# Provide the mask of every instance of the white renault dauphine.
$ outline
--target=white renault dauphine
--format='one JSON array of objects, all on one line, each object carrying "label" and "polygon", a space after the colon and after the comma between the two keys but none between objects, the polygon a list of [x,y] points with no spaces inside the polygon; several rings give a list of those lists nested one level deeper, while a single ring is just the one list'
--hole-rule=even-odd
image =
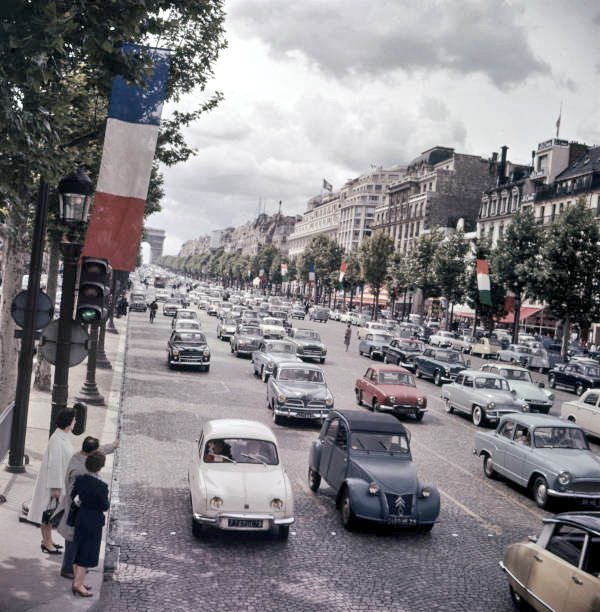
[{"label": "white renault dauphine", "polygon": [[288,538],[290,525],[294,522],[294,500],[290,481],[281,462],[276,437],[268,426],[255,421],[236,419],[219,419],[206,422],[193,452],[188,474],[192,508],[192,531],[195,537],[200,537],[203,526],[212,526],[219,529],[233,531],[273,531],[282,539]]}]

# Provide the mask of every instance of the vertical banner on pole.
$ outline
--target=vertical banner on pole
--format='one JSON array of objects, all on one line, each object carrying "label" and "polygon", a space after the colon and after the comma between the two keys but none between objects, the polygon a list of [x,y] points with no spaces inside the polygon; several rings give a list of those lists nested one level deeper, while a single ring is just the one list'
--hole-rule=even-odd
[{"label": "vertical banner on pole", "polygon": [[121,75],[114,78],[108,114],[102,158],[91,218],[87,230],[83,256],[108,259],[115,270],[134,271],[140,242],[144,211],[156,146],[169,69],[170,50],[142,48],[136,45],[125,44],[122,49],[125,54],[144,53],[150,57],[152,64],[151,72],[142,85],[128,84]]}]

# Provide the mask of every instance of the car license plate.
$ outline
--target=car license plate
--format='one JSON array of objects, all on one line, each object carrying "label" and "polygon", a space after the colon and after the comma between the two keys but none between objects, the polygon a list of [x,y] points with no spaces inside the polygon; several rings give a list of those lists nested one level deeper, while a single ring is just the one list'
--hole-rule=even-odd
[{"label": "car license plate", "polygon": [[263,521],[255,519],[228,519],[228,527],[233,528],[240,528],[263,529]]},{"label": "car license plate", "polygon": [[313,416],[311,412],[303,411],[296,411],[296,417],[301,418],[312,418],[312,416]]},{"label": "car license plate", "polygon": [[417,525],[416,519],[412,518],[404,517],[396,517],[390,516],[387,520],[388,523],[392,525],[415,526]]},{"label": "car license plate", "polygon": [[583,500],[582,500],[584,504],[593,506],[598,507],[600,506],[600,499],[590,498],[583,498]]}]

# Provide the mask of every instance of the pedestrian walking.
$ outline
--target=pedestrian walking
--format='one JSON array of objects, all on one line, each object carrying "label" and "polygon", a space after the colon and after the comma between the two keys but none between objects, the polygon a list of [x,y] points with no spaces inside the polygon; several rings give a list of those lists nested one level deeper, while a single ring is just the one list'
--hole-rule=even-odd
[{"label": "pedestrian walking", "polygon": [[56,530],[65,538],[65,543],[60,576],[74,580],[73,567],[76,551],[74,543],[74,527],[67,522],[72,501],[72,493],[75,481],[78,476],[88,473],[85,464],[87,457],[93,453],[99,451],[106,455],[114,452],[120,443],[118,439],[111,443],[100,446],[99,439],[88,435],[83,441],[81,449],[72,456],[67,467],[65,482],[65,493],[55,515],[61,517]]},{"label": "pedestrian walking", "polygon": [[348,350],[351,338],[352,332],[350,323],[348,323],[346,329],[345,328],[344,341],[346,353]]},{"label": "pedestrian walking", "polygon": [[74,519],[74,533],[73,541],[76,549],[73,570],[74,577],[72,585],[72,591],[74,595],[84,597],[91,597],[92,593],[87,589],[84,580],[87,569],[98,566],[103,527],[105,522],[104,513],[109,508],[108,485],[100,479],[97,475],[105,464],[105,455],[100,452],[95,452],[86,457],[85,466],[88,473],[78,476],[75,480],[72,493],[73,499],[79,506]]},{"label": "pedestrian walking", "polygon": [[75,411],[71,408],[65,408],[58,413],[55,420],[56,429],[50,437],[40,468],[34,488],[33,496],[28,513],[28,521],[40,524],[42,538],[41,549],[43,553],[56,555],[61,554],[62,546],[54,544],[52,537],[52,530],[51,517],[60,503],[64,495],[65,477],[68,465],[73,453],[73,449],[69,435],[75,424]]}]

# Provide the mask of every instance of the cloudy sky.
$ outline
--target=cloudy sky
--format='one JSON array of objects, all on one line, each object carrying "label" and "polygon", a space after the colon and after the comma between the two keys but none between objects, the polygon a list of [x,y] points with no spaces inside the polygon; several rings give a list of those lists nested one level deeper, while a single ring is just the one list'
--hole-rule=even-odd
[{"label": "cloudy sky", "polygon": [[600,145],[600,5],[594,0],[411,0],[226,0],[228,47],[219,58],[211,88],[224,92],[224,102],[190,129],[186,137],[199,153],[185,164],[164,171],[166,194],[162,212],[149,217],[148,226],[166,229],[165,253],[176,254],[182,242],[224,227],[239,225],[257,216],[260,200],[268,213],[275,213],[281,199],[284,214],[302,213],[309,198],[320,193],[323,177],[337,189],[348,179],[367,171],[372,164],[386,167],[407,162],[433,145],[454,146],[457,151],[487,157],[507,144],[511,161],[527,163],[537,143],[554,136],[561,101],[563,105],[560,138]]}]

